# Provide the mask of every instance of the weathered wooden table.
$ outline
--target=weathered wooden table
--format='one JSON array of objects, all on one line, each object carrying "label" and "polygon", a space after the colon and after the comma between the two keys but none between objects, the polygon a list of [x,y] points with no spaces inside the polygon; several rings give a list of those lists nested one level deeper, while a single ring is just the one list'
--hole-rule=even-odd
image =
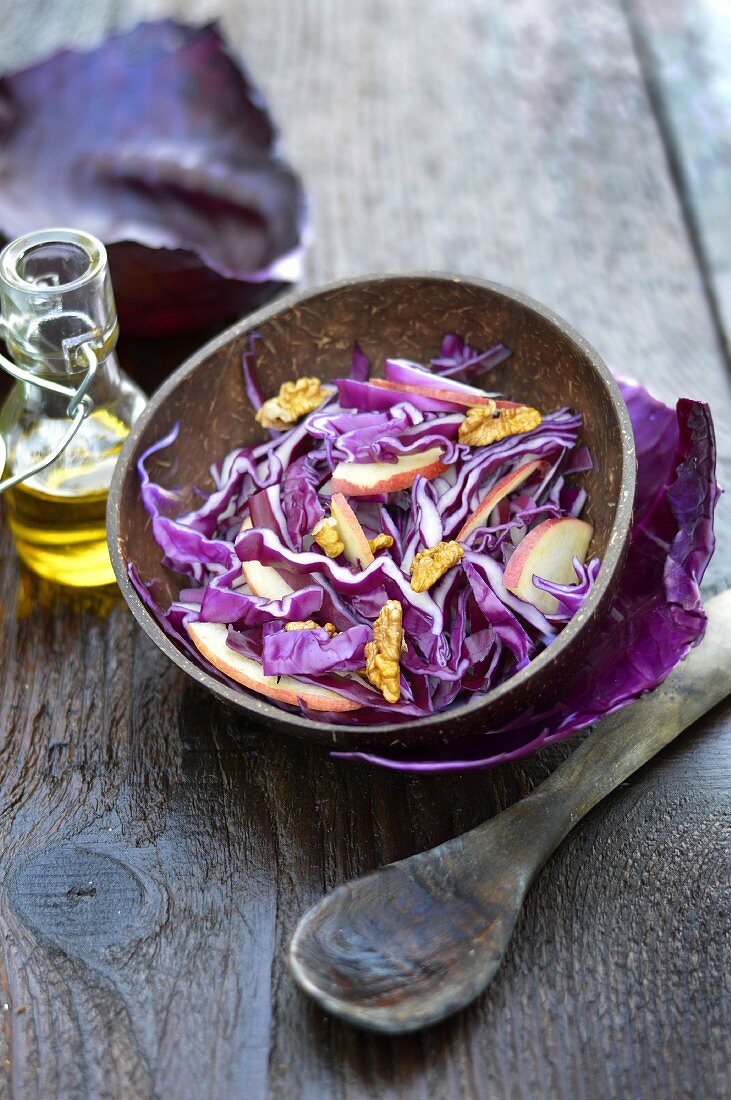
[{"label": "weathered wooden table", "polygon": [[[589,817],[563,845],[532,892],[504,967],[489,992],[459,1019],[401,1042],[368,1037],[326,1018],[296,990],[284,966],[285,944],[299,914],[334,883],[458,834],[521,796],[571,749],[569,742],[527,762],[476,775],[418,779],[334,763],[320,750],[239,725],[184,679],[145,639],[118,598],[68,597],[19,570],[3,529],[0,556],[0,874],[0,1094],[21,1097],[524,1097],[685,1097],[706,1100],[728,1096],[731,707],[722,706]],[[226,0],[224,25],[268,93],[292,156],[312,190],[315,230],[307,283],[355,272],[429,267],[480,274],[522,288],[572,320],[610,362],[647,381],[665,398],[704,396],[714,407],[726,483],[729,479],[728,341],[731,312],[729,20],[715,0],[349,0]],[[0,5],[0,68],[14,67],[64,42],[92,41],[106,30],[164,10],[196,16],[215,14],[216,4],[5,0]],[[152,362],[173,365],[189,351],[190,340],[158,346],[125,345],[126,364],[150,384]],[[708,592],[730,583],[731,507],[721,502],[718,553],[709,573]]]}]

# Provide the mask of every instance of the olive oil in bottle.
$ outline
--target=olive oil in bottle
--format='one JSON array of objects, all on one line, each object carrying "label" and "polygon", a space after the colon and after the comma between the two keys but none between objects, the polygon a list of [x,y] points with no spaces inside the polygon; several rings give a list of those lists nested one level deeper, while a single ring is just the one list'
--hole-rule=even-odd
[{"label": "olive oil in bottle", "polygon": [[[77,586],[98,586],[114,581],[106,540],[106,503],[115,462],[130,427],[144,406],[144,395],[119,369],[114,351],[118,332],[116,313],[103,246],[89,235],[70,230],[31,234],[8,246],[0,256],[0,300],[2,335],[15,365],[23,372],[0,410],[0,433],[6,446],[6,478],[33,470],[4,494],[5,514],[19,556],[34,572],[60,583]],[[38,468],[57,450],[70,428],[69,398],[89,379],[85,408],[93,407],[62,451],[50,464]],[[62,383],[62,393],[47,389],[48,382]]]},{"label": "olive oil in bottle", "polygon": [[[19,557],[37,574],[64,584],[94,586],[114,581],[106,540],[106,507],[109,483],[116,459],[129,429],[124,422],[109,415],[106,410],[94,410],[88,420],[88,428],[93,430],[94,448],[89,447],[87,423],[79,430],[85,434],[83,451],[75,439],[59,459],[42,475],[22,481],[5,495],[6,514]],[[27,451],[38,453],[34,436],[27,436],[16,452]],[[73,465],[63,459],[76,444],[78,451]]]}]

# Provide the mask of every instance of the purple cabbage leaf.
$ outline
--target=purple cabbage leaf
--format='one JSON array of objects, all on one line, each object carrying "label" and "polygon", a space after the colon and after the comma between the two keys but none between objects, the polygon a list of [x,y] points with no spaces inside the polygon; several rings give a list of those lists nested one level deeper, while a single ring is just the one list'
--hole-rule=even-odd
[{"label": "purple cabbage leaf", "polygon": [[275,129],[260,93],[214,25],[192,26],[157,20],[110,37],[92,50],[62,50],[39,63],[0,79],[0,235],[6,239],[49,225],[81,225],[106,243],[122,330],[129,335],[146,336],[177,332],[255,308],[300,275],[306,204],[298,176],[277,154]]}]

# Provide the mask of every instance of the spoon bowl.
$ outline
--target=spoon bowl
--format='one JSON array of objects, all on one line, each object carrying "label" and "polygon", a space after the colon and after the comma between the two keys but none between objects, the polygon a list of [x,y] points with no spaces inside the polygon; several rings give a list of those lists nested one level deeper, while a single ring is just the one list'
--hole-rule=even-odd
[{"label": "spoon bowl", "polygon": [[490,850],[477,854],[474,834],[469,834],[339,887],[315,906],[298,926],[290,945],[290,968],[299,985],[330,1012],[363,1027],[384,1032],[406,1032],[429,1026],[472,1001],[489,983],[501,962],[534,870],[529,860],[505,868],[502,846],[508,838],[502,826],[489,836]]}]

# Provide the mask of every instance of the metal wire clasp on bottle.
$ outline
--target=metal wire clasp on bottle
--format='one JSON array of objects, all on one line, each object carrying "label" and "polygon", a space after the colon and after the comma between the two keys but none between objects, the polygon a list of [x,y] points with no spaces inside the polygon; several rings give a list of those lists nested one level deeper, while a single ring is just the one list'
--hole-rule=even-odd
[{"label": "metal wire clasp on bottle", "polygon": [[[99,362],[91,341],[96,338],[90,332],[83,341],[79,342],[78,338],[67,343],[73,344],[76,355],[82,355],[86,362],[86,372],[78,388],[71,387],[25,370],[4,356],[0,354],[0,367],[18,381],[28,383],[46,391],[70,397],[66,412],[71,421],[68,429],[59,442],[48,454],[27,469],[16,473],[0,481],[0,493],[37,474],[53,463],[62,453],[77,433],[84,419],[93,411],[94,405],[87,392],[94,378]],[[0,336],[4,336],[4,325],[0,317]],[[4,455],[0,455],[0,472],[4,464]],[[64,347],[64,354],[70,354],[71,348]]]}]

